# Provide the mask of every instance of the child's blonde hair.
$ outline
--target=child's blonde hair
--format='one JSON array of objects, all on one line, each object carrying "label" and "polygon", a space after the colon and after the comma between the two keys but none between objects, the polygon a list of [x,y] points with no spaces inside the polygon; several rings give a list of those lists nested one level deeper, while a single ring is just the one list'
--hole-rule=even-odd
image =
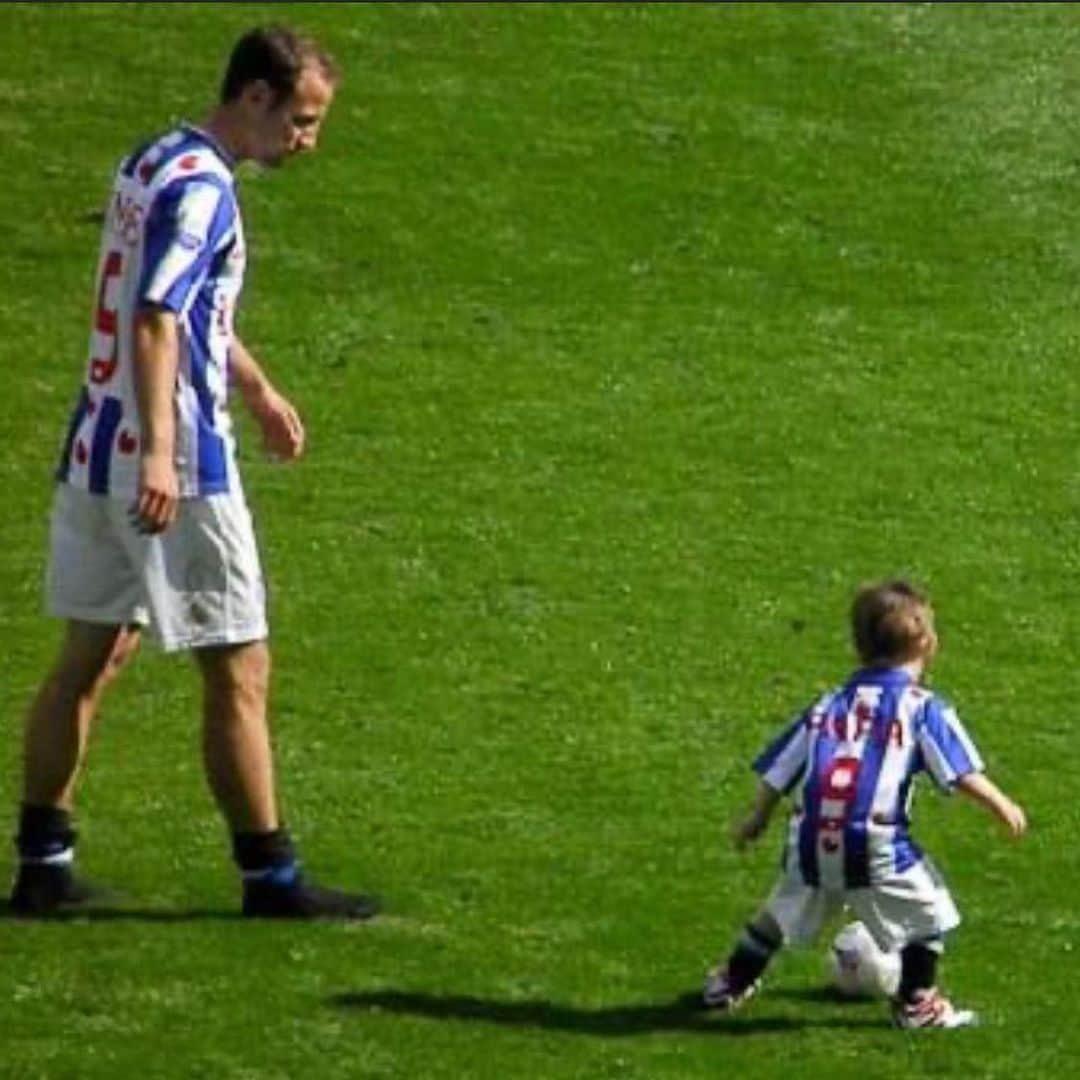
[{"label": "child's blonde hair", "polygon": [[852,606],[851,619],[855,646],[861,662],[904,663],[931,653],[937,644],[933,623],[933,614],[928,594],[903,578],[863,586],[857,593]]}]

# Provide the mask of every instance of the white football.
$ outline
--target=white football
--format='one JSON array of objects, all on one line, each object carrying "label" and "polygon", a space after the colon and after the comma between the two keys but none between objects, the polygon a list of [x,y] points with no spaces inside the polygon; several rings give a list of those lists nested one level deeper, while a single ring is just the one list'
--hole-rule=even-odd
[{"label": "white football", "polygon": [[848,924],[840,930],[833,941],[828,960],[829,976],[834,987],[845,997],[878,997],[895,995],[899,985],[901,965],[899,951],[884,952],[876,943],[864,923],[856,921]]}]

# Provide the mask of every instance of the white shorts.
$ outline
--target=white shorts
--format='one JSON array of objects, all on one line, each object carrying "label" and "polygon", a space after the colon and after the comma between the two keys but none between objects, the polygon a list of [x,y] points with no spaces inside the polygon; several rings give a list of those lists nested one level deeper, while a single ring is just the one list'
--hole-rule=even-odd
[{"label": "white shorts", "polygon": [[796,864],[787,869],[766,901],[765,908],[783,932],[785,942],[798,944],[813,941],[825,921],[845,907],[864,923],[880,948],[889,951],[915,941],[942,936],[960,924],[960,916],[947,887],[933,863],[926,856],[904,872],[892,875],[871,887],[833,890],[804,885]]},{"label": "white shorts", "polygon": [[251,517],[241,491],[181,500],[176,521],[162,534],[148,536],[138,533],[129,518],[129,499],[92,494],[62,482],[55,490],[50,527],[50,554],[46,585],[48,611],[55,616],[108,625],[148,625],[165,651],[172,651],[261,640],[267,636],[264,585]]}]

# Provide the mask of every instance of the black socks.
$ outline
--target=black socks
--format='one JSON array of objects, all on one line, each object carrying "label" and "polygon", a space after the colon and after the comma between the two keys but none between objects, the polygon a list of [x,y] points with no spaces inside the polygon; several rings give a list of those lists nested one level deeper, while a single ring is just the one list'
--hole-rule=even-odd
[{"label": "black socks", "polygon": [[233,855],[245,883],[259,883],[271,886],[288,887],[296,884],[299,879],[299,863],[288,830],[282,827],[268,832],[234,832],[233,837]]},{"label": "black socks", "polygon": [[753,924],[748,924],[728,960],[726,971],[731,984],[740,990],[752,985],[761,975],[781,943],[764,936]]},{"label": "black socks", "polygon": [[[941,943],[931,942],[914,942],[901,949],[901,979],[897,996],[903,1001],[910,1003],[919,991],[932,988],[935,984],[937,962]],[[939,948],[934,948],[935,943]]]},{"label": "black socks", "polygon": [[72,826],[70,811],[50,806],[36,806],[24,803],[21,808],[16,843],[20,861],[27,864],[69,866],[74,860],[74,846],[77,836]]}]

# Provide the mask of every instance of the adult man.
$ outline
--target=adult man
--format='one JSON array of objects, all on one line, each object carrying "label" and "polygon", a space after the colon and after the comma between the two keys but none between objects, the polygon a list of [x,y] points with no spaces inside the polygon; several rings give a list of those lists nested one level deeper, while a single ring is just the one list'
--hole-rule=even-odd
[{"label": "adult man", "polygon": [[301,455],[305,437],[300,418],[233,332],[232,315],[243,281],[246,248],[232,180],[235,163],[247,159],[273,167],[298,152],[313,150],[339,78],[333,63],[314,42],[282,27],[251,30],[237,42],[227,66],[219,102],[202,128],[186,124],[135,150],[118,169],[105,221],[86,379],[65,440],[52,514],[48,593],[50,612],[68,621],[59,659],[30,708],[26,726],[24,792],[16,843],[20,860],[10,904],[18,914],[46,914],[87,899],[90,890],[73,874],[72,799],[87,736],[104,689],[137,648],[141,626],[149,624],[166,650],[191,649],[203,680],[203,751],[210,788],[232,832],[234,856],[243,877],[243,912],[255,916],[365,918],[377,909],[371,898],[320,888],[302,878],[289,836],[278,818],[267,717],[269,662],[262,576],[252,527],[238,476],[226,399],[230,382],[258,422],[269,450],[289,461]]}]

